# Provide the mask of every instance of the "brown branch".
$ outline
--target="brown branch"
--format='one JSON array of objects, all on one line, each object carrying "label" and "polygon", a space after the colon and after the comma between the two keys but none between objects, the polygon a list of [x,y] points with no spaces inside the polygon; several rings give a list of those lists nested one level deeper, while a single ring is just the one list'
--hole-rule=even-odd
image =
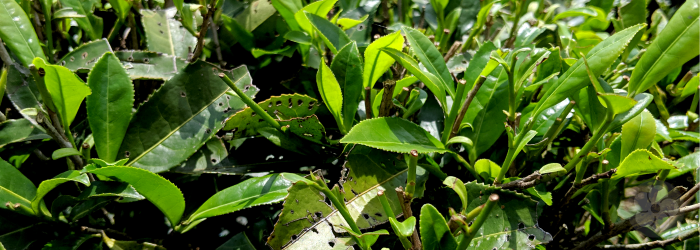
[{"label": "brown branch", "polygon": [[[412,210],[410,204],[411,206],[411,199],[407,199],[405,195],[406,195],[402,187],[397,187],[395,190],[399,199],[400,204],[403,212],[404,218],[408,218],[412,216],[413,216]],[[422,244],[419,236],[417,230],[414,229],[412,236],[409,238],[411,241],[413,248],[411,249],[415,250],[419,250],[422,249]]]},{"label": "brown branch", "polygon": [[365,87],[365,107],[366,119],[371,119],[373,115],[372,112],[372,107],[371,98],[372,100],[371,91],[371,87],[367,86],[369,87]]},{"label": "brown branch", "polygon": [[459,131],[459,128],[464,117],[472,101],[476,95],[478,91],[485,81],[487,77],[483,76],[479,76],[475,84],[472,88],[468,93],[466,99],[463,104],[458,115],[455,120],[452,127],[450,134],[449,139],[457,135]]},{"label": "brown branch", "polygon": [[603,173],[596,174],[584,179],[579,183],[574,185],[578,189],[579,189],[584,186],[591,184],[597,183],[598,180],[603,179],[607,179],[611,178],[613,174],[617,171],[616,169],[612,169]]},{"label": "brown branch", "polygon": [[673,244],[679,242],[684,241],[688,239],[696,237],[700,235],[700,231],[696,230],[692,231],[677,237],[664,240],[655,241],[644,243],[637,244],[617,245],[606,245],[598,247],[598,249],[625,249],[644,250],[648,250],[658,248],[662,248]]},{"label": "brown branch", "polygon": [[599,243],[604,241],[616,235],[622,234],[627,232],[638,226],[643,226],[653,222],[656,219],[681,214],[700,209],[700,203],[693,205],[670,210],[663,211],[659,213],[640,213],[626,220],[615,224],[611,229],[604,232],[599,232],[575,247],[574,250],[586,250],[594,247]]},{"label": "brown branch", "polygon": [[194,52],[187,60],[191,62],[200,57],[202,53],[204,44],[204,39],[206,36],[208,29],[210,25],[209,24],[210,21],[212,16],[216,10],[216,6],[211,6],[211,3],[208,9],[208,10],[203,19],[203,22],[201,26],[200,31],[197,35],[197,43]]},{"label": "brown branch", "polygon": [[535,172],[523,178],[513,181],[501,185],[501,188],[506,189],[525,189],[536,186],[537,185],[543,176],[538,172],[540,171],[535,171]]},{"label": "brown branch", "polygon": [[459,51],[460,51],[462,44],[460,41],[455,41],[448,51],[445,55],[444,57],[444,61],[447,62]]},{"label": "brown branch", "polygon": [[379,113],[378,117],[383,117],[390,116],[391,112],[392,109],[394,105],[393,102],[393,94],[396,83],[394,80],[388,80],[384,82],[384,90],[382,98],[380,105]]}]

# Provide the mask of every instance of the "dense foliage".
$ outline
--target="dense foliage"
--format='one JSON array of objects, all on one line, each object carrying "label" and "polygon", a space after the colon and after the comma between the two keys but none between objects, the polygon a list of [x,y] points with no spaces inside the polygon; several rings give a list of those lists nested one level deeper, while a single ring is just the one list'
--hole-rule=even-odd
[{"label": "dense foliage", "polygon": [[249,0],[0,0],[0,96],[0,249],[493,249],[698,249],[700,196],[699,101],[700,0],[675,1],[663,0],[577,1],[557,0]]}]

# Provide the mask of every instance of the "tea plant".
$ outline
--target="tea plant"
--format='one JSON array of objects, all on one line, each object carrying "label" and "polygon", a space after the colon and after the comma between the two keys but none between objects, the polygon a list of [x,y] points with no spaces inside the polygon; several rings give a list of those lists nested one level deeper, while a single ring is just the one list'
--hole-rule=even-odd
[{"label": "tea plant", "polygon": [[698,134],[700,1],[623,1],[505,0],[497,1],[259,0],[255,1],[109,0],[0,0],[0,94],[0,204],[0,249],[496,249],[698,249],[699,170]]}]

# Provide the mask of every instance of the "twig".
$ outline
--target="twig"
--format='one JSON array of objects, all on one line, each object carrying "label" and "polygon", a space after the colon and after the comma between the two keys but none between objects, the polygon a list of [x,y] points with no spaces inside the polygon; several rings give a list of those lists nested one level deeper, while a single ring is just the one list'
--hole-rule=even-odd
[{"label": "twig", "polygon": [[629,231],[638,226],[642,226],[651,223],[656,219],[681,214],[700,209],[700,203],[693,205],[670,210],[663,211],[659,213],[649,214],[651,213],[641,213],[621,222],[615,224],[610,230],[604,232],[599,232],[575,247],[574,250],[582,250],[589,249],[596,246],[597,244],[606,240],[616,235],[628,232]]},{"label": "twig", "polygon": [[133,239],[126,234],[122,232],[115,230],[107,228],[108,229],[100,229],[92,228],[84,226],[81,226],[79,231],[91,234],[99,234],[108,233],[112,234],[117,235],[128,240],[129,240]]},{"label": "twig", "polygon": [[13,62],[8,52],[3,44],[2,39],[0,39],[0,59],[2,59],[3,63],[9,67]]},{"label": "twig", "polygon": [[380,105],[379,113],[378,117],[384,117],[389,116],[394,105],[392,100],[393,98],[393,94],[396,83],[394,80],[388,80],[384,82],[384,90],[382,98]]},{"label": "twig", "polygon": [[538,172],[540,171],[535,171],[535,172],[525,177],[518,180],[509,182],[502,185],[501,184],[501,188],[506,189],[526,189],[534,186],[540,183],[539,180],[541,180],[543,176]]},{"label": "twig", "polygon": [[365,87],[365,107],[366,119],[371,119],[373,115],[372,114],[371,94],[371,87],[367,86],[369,87]]},{"label": "twig", "polygon": [[445,55],[444,57],[444,61],[447,62],[459,51],[460,51],[462,44],[460,41],[455,41],[448,51]]},{"label": "twig", "polygon": [[[406,199],[405,194],[402,187],[397,187],[395,190],[398,196],[399,200],[404,216],[404,218],[408,218],[412,216],[413,216],[412,210],[410,206],[411,201],[410,199]],[[418,250],[422,249],[422,244],[418,235],[418,234],[417,230],[414,230],[414,231],[411,238],[411,242],[414,250]]]},{"label": "twig", "polygon": [[215,46],[215,49],[219,63],[220,66],[223,67],[227,64],[226,63],[223,59],[223,58],[219,41],[218,34],[218,28],[217,24],[213,20],[211,16],[210,19],[209,17],[210,24],[212,31],[212,40]]},{"label": "twig", "polygon": [[43,152],[41,152],[38,148],[33,150],[34,155],[38,158],[43,161],[47,161],[51,160],[51,159],[44,155]]},{"label": "twig", "polygon": [[[682,202],[681,207],[682,207],[689,205],[693,198],[700,188],[700,183],[699,183],[692,188],[686,192],[679,198],[679,202]],[[677,216],[672,216],[663,223],[658,227],[657,226],[656,232],[663,232],[670,228],[678,220],[679,216],[675,215]]]},{"label": "twig", "polygon": [[700,183],[698,183],[698,184],[694,186],[683,195],[680,199],[681,202],[685,202],[692,198],[700,189]]},{"label": "twig", "polygon": [[485,81],[487,77],[481,75],[473,87],[468,93],[465,101],[461,108],[460,112],[456,118],[453,124],[448,140],[458,134],[460,125],[466,114],[468,108],[469,108],[470,104],[476,95],[476,94]]},{"label": "twig", "polygon": [[575,185],[576,189],[580,189],[582,187],[587,185],[596,183],[600,179],[607,179],[611,178],[613,174],[617,171],[616,169],[612,169],[603,173],[596,174],[584,179],[579,183]]},{"label": "twig", "polygon": [[[44,119],[37,117],[37,123],[43,121],[44,127],[46,128],[46,132],[58,143],[61,148],[73,148],[72,144],[60,133],[58,131],[50,122]],[[83,162],[79,155],[72,155],[68,157],[76,166],[77,169],[82,169],[83,165]]]},{"label": "twig", "polygon": [[637,244],[617,245],[606,245],[598,247],[598,249],[627,249],[644,250],[648,250],[658,248],[662,248],[673,244],[679,242],[684,241],[691,238],[697,237],[700,233],[697,229],[674,238]]},{"label": "twig", "polygon": [[212,6],[208,7],[208,11],[203,19],[204,20],[199,32],[197,35],[197,43],[196,48],[193,54],[188,59],[189,62],[193,61],[201,56],[204,44],[204,39],[206,36],[209,27],[209,23],[211,19],[211,17],[214,13],[216,10],[216,5]]}]

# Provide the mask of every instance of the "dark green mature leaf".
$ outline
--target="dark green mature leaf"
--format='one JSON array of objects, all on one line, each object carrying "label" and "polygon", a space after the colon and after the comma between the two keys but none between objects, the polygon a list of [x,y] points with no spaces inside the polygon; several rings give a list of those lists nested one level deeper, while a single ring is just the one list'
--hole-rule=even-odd
[{"label": "dark green mature leaf", "polygon": [[93,169],[86,169],[87,172],[105,176],[119,181],[128,183],[149,201],[161,210],[169,220],[172,225],[176,225],[180,220],[185,208],[185,201],[183,195],[177,187],[169,181],[162,177],[146,170],[131,167],[113,166]]},{"label": "dark green mature leaf", "polygon": [[217,250],[232,250],[230,249],[239,250],[256,250],[255,248],[245,233],[246,232],[240,232],[227,241],[216,249]]},{"label": "dark green mature leaf", "polygon": [[198,151],[177,167],[170,170],[172,172],[191,174],[210,169],[216,169],[215,166],[222,162],[228,155],[228,151],[221,139],[215,137],[208,140]]},{"label": "dark green mature leaf", "polygon": [[654,140],[656,133],[656,124],[653,115],[648,111],[644,110],[643,112],[623,125],[622,127],[621,142],[622,144],[620,156],[624,158],[633,151],[639,149],[647,149]]},{"label": "dark green mature leaf", "polygon": [[81,199],[88,199],[94,197],[118,197],[129,198],[139,200],[145,199],[145,197],[137,192],[135,188],[127,183],[110,181],[94,181],[76,198]]},{"label": "dark green mature leaf", "polygon": [[42,200],[45,195],[59,185],[69,181],[73,181],[81,183],[87,186],[90,186],[90,181],[87,176],[79,171],[74,170],[70,170],[60,174],[53,178],[41,182],[39,186],[36,191],[36,196],[32,199],[31,206],[35,213],[40,213],[40,205]]},{"label": "dark green mature leaf", "polygon": [[417,30],[407,27],[402,28],[412,48],[419,60],[427,70],[438,78],[444,89],[448,92],[450,96],[455,96],[456,92],[452,76],[447,67],[442,55],[435,46],[424,34]]},{"label": "dark green mature leaf", "polygon": [[75,221],[80,219],[103,207],[116,200],[118,198],[112,197],[95,197],[97,198],[88,199],[80,202],[71,208],[70,213],[66,218],[69,221]]},{"label": "dark green mature leaf", "polygon": [[[559,103],[544,111],[540,116],[535,118],[533,122],[533,126],[532,130],[536,131],[538,136],[544,136],[549,129],[551,128],[555,121],[561,114],[570,102],[568,99]],[[529,112],[522,115],[521,120],[520,126],[522,127],[532,114],[533,113]],[[528,106],[524,111],[528,110],[528,108],[534,106]]]},{"label": "dark green mature leaf", "polygon": [[78,0],[60,0],[61,5],[65,7],[72,8],[78,14],[86,17],[73,18],[84,31],[91,40],[97,40],[102,38],[103,32],[103,22],[102,18],[97,16],[93,14],[94,2],[85,2]]},{"label": "dark green mature leaf", "polygon": [[630,94],[640,93],[652,86],[667,75],[673,70],[679,67],[700,53],[700,43],[698,38],[700,35],[700,5],[695,1],[686,1],[676,12],[665,27],[652,43],[636,65],[631,75],[628,89]]},{"label": "dark green mature leaf", "polygon": [[339,84],[330,68],[324,63],[321,64],[316,76],[316,82],[323,101],[328,109],[335,119],[337,124],[341,131],[345,133],[347,131],[343,123],[342,109],[343,99],[342,91]]},{"label": "dark green mature leaf", "polygon": [[282,173],[284,174],[274,174],[261,177],[252,178],[225,189],[217,193],[211,197],[194,212],[187,220],[182,223],[186,226],[182,232],[185,232],[207,218],[235,212],[244,209],[262,205],[266,205],[283,201],[287,194],[287,190],[294,183],[299,181],[303,178],[294,174]]},{"label": "dark green mature leaf", "polygon": [[527,249],[542,243],[547,243],[552,240],[552,236],[538,226],[537,219],[542,211],[537,209],[537,202],[522,194],[475,182],[465,183],[470,197],[485,197],[480,199],[472,199],[467,209],[469,211],[484,204],[491,193],[497,193],[500,198],[497,204],[493,208],[483,225],[479,230],[467,249]]},{"label": "dark green mature leaf", "polygon": [[44,80],[47,89],[61,119],[64,128],[69,128],[78,111],[83,99],[91,93],[90,88],[78,77],[68,69],[62,66],[52,65],[47,65],[42,58],[36,58],[32,63],[39,69],[44,69],[45,73]]},{"label": "dark green mature leaf", "polygon": [[[274,96],[267,100],[258,103],[264,110],[274,118],[281,120],[286,120],[294,118],[311,116],[316,111],[321,104],[315,99],[305,95],[295,94],[290,95],[286,94],[280,96]],[[251,108],[247,107],[236,113],[226,120],[226,124],[222,130],[231,130],[233,139],[244,137],[258,135],[257,129],[271,126],[256,114]]]},{"label": "dark green mature leaf", "polygon": [[252,85],[252,81],[246,67],[240,67],[230,71],[222,71],[210,64],[203,62],[196,62],[189,65],[166,83],[149,98],[148,102],[144,103],[134,115],[120,149],[118,158],[124,157],[129,158],[129,165],[155,172],[165,171],[184,161],[193,154],[221,128],[228,117],[245,106],[238,96],[227,94],[231,89],[218,76],[219,71],[228,74],[240,89],[244,89],[247,94],[252,96],[257,92],[257,88]]},{"label": "dark green mature leaf", "polygon": [[87,71],[92,70],[98,59],[102,57],[104,53],[111,52],[113,51],[107,39],[100,39],[82,45],[76,48],[67,54],[60,60],[56,63],[67,68],[73,71]]},{"label": "dark green mature leaf", "polygon": [[323,17],[307,12],[305,14],[307,18],[315,29],[319,32],[321,37],[328,48],[335,54],[337,54],[339,49],[344,47],[351,42],[350,38],[347,35],[343,30]]},{"label": "dark green mature leaf", "polygon": [[[37,190],[35,185],[16,168],[0,158],[0,171],[3,175],[0,175],[0,203],[5,204],[9,202],[13,204],[20,204],[23,208],[14,209],[31,215],[33,213],[31,207],[31,200],[36,196]],[[0,206],[0,209],[11,209],[7,206]]]},{"label": "dark green mature leaf", "polygon": [[176,56],[182,58],[187,58],[189,52],[195,50],[197,39],[184,28],[181,23],[173,19],[177,11],[174,7],[169,9],[153,11],[144,9],[141,10],[142,22],[146,36],[146,42],[149,51],[160,52]]},{"label": "dark green mature leaf", "polygon": [[139,79],[153,79],[168,80],[184,69],[187,64],[185,60],[174,56],[158,52],[140,51],[136,51],[122,50],[114,53],[121,62],[132,80]]},{"label": "dark green mature leaf", "polygon": [[[580,59],[566,71],[553,86],[550,87],[539,102],[533,113],[537,115],[546,109],[560,102],[589,84],[590,80],[582,58]],[[637,25],[614,34],[597,45],[587,53],[586,57],[589,62],[590,70],[594,76],[599,76],[613,63],[624,50],[629,42],[640,29],[644,28],[644,25]]]},{"label": "dark green mature leaf", "polygon": [[96,150],[99,157],[108,162],[112,162],[116,160],[130,120],[134,97],[134,92],[132,84],[128,74],[114,54],[110,53],[106,53],[98,61],[89,75],[87,80],[89,86],[93,92],[86,100],[88,120],[95,143]]},{"label": "dark green mature leaf", "polygon": [[700,167],[700,152],[696,152],[682,157],[677,161],[679,168],[677,169],[672,169],[666,178],[671,179],[680,176],[684,174],[692,171]]},{"label": "dark green mature leaf", "polygon": [[457,249],[457,242],[452,234],[448,225],[444,218],[432,204],[426,204],[421,208],[420,219],[420,228],[421,242],[423,245],[423,249],[435,250],[438,249]]},{"label": "dark green mature leaf", "polygon": [[364,51],[363,87],[372,87],[382,74],[389,69],[394,62],[394,59],[386,53],[381,50],[384,48],[392,48],[399,51],[402,49],[404,41],[400,31],[395,32],[380,38],[371,43]]},{"label": "dark green mature leaf", "polygon": [[18,57],[19,61],[24,67],[28,67],[37,56],[45,60],[45,56],[41,47],[33,26],[28,17],[16,0],[1,0],[0,3],[0,27],[0,38],[14,54]]},{"label": "dark green mature leaf", "polygon": [[52,159],[55,160],[66,157],[74,155],[80,155],[80,151],[74,148],[62,148],[55,150],[52,154]]},{"label": "dark green mature leaf", "polygon": [[395,152],[408,153],[415,149],[420,153],[430,153],[434,152],[443,153],[448,152],[444,145],[421,127],[407,120],[400,118],[390,118],[382,117],[362,121],[351,129],[349,133],[339,141],[340,143],[353,144],[359,144],[375,148]]},{"label": "dark green mature leaf", "polygon": [[646,174],[655,173],[660,170],[665,169],[676,169],[676,167],[670,163],[659,158],[649,151],[645,149],[638,149],[631,153],[621,162],[612,178],[613,179],[619,179],[619,178],[635,176]]},{"label": "dark green mature leaf", "polygon": [[0,124],[0,148],[8,144],[18,142],[28,141],[33,140],[37,140],[50,138],[41,127],[36,126],[26,119],[19,119],[15,120],[7,120],[1,123]]},{"label": "dark green mature leaf", "polygon": [[[468,65],[465,71],[464,78],[467,82],[466,83],[465,89],[471,89],[474,84],[490,60],[490,56],[492,51],[497,50],[497,47],[491,42],[486,42],[482,44],[473,56]],[[462,100],[458,103],[463,103],[464,100]],[[465,94],[463,99],[467,99]]]},{"label": "dark green mature leaf", "polygon": [[250,3],[249,7],[244,11],[236,16],[235,19],[246,29],[244,30],[252,31],[254,30],[265,21],[271,17],[276,11],[274,5],[267,1],[258,0]]},{"label": "dark green mature leaf", "polygon": [[597,97],[597,92],[593,86],[587,86],[572,95],[571,97],[576,103],[574,107],[575,111],[582,117],[585,124],[589,127],[593,129],[597,129],[605,117],[606,113],[606,108],[602,105],[601,101]]},{"label": "dark green mature leaf", "polygon": [[[349,155],[345,167],[349,170],[347,176],[343,176],[342,182],[346,203],[350,214],[360,229],[367,229],[387,222],[388,218],[377,196],[378,190],[384,190],[391,208],[396,215],[402,213],[396,192],[388,192],[400,186],[405,186],[407,167],[405,162],[396,158],[397,154],[374,149],[362,146],[356,146]],[[347,232],[340,227],[348,227],[342,216],[329,204],[324,202],[324,198],[319,191],[302,181],[296,183],[290,188],[289,193],[285,201],[283,210],[272,234],[268,239],[268,245],[274,249],[281,249],[284,245],[286,249],[307,249],[312,246],[316,249],[344,249],[353,244],[349,238],[336,237],[333,232],[342,233]],[[415,198],[422,198],[428,174],[423,168],[418,168]]]},{"label": "dark green mature leaf", "polygon": [[[16,109],[20,111],[27,109],[32,109],[37,110],[41,105],[41,95],[37,87],[37,84],[27,68],[25,68],[16,62],[15,64],[8,66],[6,89],[6,93],[8,98]],[[34,122],[35,115],[30,115],[20,112],[27,119],[38,127],[39,125]]]},{"label": "dark green mature leaf", "polygon": [[343,101],[342,116],[343,114],[343,125],[347,128],[352,127],[362,94],[363,89],[362,80],[363,69],[362,66],[362,59],[356,43],[352,42],[339,51],[333,60],[330,67],[338,82],[342,91]]}]

